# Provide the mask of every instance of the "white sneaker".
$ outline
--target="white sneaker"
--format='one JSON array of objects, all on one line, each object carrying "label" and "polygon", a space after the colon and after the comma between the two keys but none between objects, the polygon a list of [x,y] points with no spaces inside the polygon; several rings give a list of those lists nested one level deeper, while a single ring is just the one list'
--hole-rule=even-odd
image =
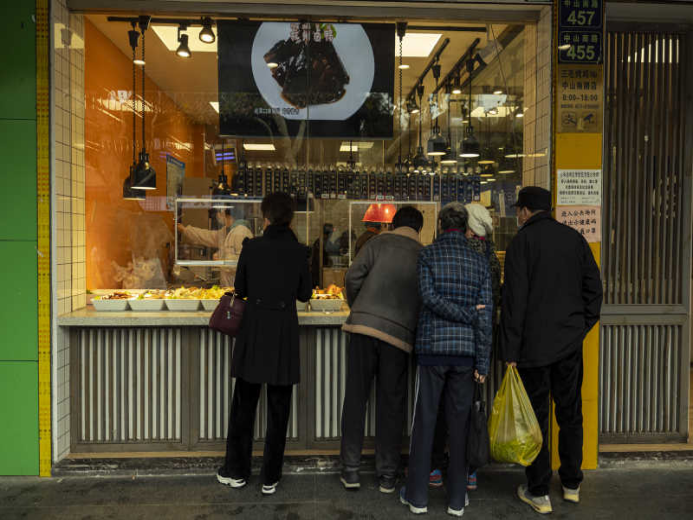
[{"label": "white sneaker", "polygon": [[543,514],[548,514],[552,513],[552,506],[548,495],[542,496],[534,496],[529,493],[526,485],[520,485],[517,490],[517,497],[523,502],[529,505],[538,513]]},{"label": "white sneaker", "polygon": [[[447,513],[452,516],[460,517],[463,516],[464,512],[464,508],[457,510],[449,506],[447,510]],[[465,499],[465,507],[469,507],[469,495],[467,492]]]},{"label": "white sneaker", "polygon": [[278,485],[278,482],[275,483],[270,485],[263,485],[262,488],[262,494],[265,495],[271,495],[275,493]]},{"label": "white sneaker", "polygon": [[405,497],[406,493],[406,488],[402,487],[400,491],[400,500],[403,505],[408,506],[411,513],[416,514],[423,514],[427,513],[427,507],[419,507],[415,506],[408,502]]},{"label": "white sneaker", "polygon": [[564,501],[565,501],[577,504],[580,502],[580,487],[573,489],[567,488],[563,485],[563,497]]},{"label": "white sneaker", "polygon": [[217,473],[217,479],[219,483],[230,486],[232,488],[238,489],[244,487],[247,483],[245,479],[236,479],[229,477],[222,476],[220,473]]}]

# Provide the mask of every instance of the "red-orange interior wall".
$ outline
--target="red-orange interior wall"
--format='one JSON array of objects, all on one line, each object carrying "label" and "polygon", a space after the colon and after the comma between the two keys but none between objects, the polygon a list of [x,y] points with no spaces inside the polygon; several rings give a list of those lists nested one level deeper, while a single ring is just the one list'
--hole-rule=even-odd
[{"label": "red-orange interior wall", "polygon": [[[85,103],[86,237],[87,289],[120,288],[122,282],[118,280],[119,267],[126,268],[133,259],[159,257],[164,274],[170,264],[174,219],[173,211],[166,208],[166,156],[170,155],[185,163],[185,177],[204,177],[204,126],[193,123],[149,77],[145,78],[146,102],[150,109],[146,113],[146,147],[157,178],[157,190],[147,192],[147,201],[123,201],[123,183],[133,159],[133,117],[131,108],[132,84],[132,59],[127,56],[90,22],[85,19]],[[142,143],[141,118],[136,116],[137,152]],[[141,85],[141,70],[138,66],[137,77],[137,95],[139,100]]]}]

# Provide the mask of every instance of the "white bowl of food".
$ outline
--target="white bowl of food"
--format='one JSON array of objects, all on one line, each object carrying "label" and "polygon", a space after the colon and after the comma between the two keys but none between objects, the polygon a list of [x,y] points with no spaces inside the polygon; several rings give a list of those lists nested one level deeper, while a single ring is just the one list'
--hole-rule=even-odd
[{"label": "white bowl of food", "polygon": [[321,312],[336,312],[341,310],[344,301],[340,299],[311,299],[310,304],[311,310]]},{"label": "white bowl of food", "polygon": [[94,297],[92,300],[92,304],[97,311],[102,312],[118,312],[127,311],[129,307],[129,301],[132,297],[132,295],[126,292],[116,292],[106,295]]},{"label": "white bowl of food", "polygon": [[200,299],[166,299],[165,302],[168,310],[176,312],[190,312],[197,311],[200,306]]},{"label": "white bowl of food", "polygon": [[133,311],[142,312],[153,312],[165,310],[165,303],[163,297],[163,293],[146,291],[135,298],[129,300],[130,307]]},{"label": "white bowl of food", "polygon": [[206,311],[212,311],[216,310],[216,309],[219,304],[220,299],[203,299],[199,301],[202,303],[202,308]]}]

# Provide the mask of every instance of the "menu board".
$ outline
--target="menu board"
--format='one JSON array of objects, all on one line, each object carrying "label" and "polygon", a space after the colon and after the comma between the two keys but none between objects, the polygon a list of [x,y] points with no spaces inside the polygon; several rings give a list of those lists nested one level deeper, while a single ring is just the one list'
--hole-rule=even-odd
[{"label": "menu board", "polygon": [[387,139],[393,136],[393,96],[394,90],[395,24],[350,24],[306,22],[260,22],[219,20],[218,25],[218,69],[220,134],[229,137],[253,137],[296,136],[305,133],[310,122],[310,134],[322,137]]}]

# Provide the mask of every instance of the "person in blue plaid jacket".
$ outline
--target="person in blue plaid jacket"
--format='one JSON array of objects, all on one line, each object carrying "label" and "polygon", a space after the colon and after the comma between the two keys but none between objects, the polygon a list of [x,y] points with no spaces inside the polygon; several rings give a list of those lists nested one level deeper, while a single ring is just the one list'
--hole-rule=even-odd
[{"label": "person in blue plaid jacket", "polygon": [[462,516],[467,500],[467,473],[466,450],[468,425],[474,390],[474,381],[483,383],[488,373],[491,347],[493,305],[492,300],[492,282],[487,259],[469,246],[466,236],[468,214],[462,203],[454,202],[444,206],[439,215],[440,235],[434,243],[421,251],[417,264],[419,293],[422,303],[418,324],[415,348],[417,367],[417,375],[407,483],[400,493],[400,500],[415,513],[427,512],[429,479],[433,438],[440,401],[444,400],[449,432],[450,463],[448,473],[448,513],[454,516]]}]

